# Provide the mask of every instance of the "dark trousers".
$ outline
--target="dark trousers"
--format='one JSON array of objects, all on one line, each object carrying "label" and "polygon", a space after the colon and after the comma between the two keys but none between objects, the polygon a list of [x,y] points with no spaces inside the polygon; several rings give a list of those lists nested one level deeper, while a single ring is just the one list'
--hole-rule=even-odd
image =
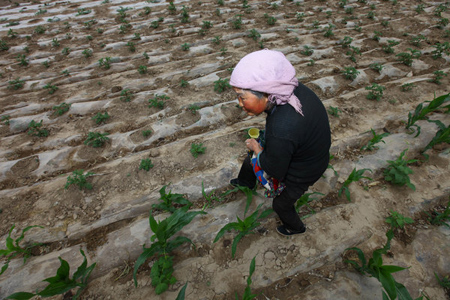
[{"label": "dark trousers", "polygon": [[[304,231],[305,227],[298,214],[295,209],[295,204],[298,199],[307,191],[308,186],[291,188],[287,186],[280,195],[274,198],[272,206],[274,210],[278,215],[284,225],[289,229],[295,231]],[[250,157],[246,157],[241,167],[238,177],[240,184],[245,186],[254,187],[256,183],[256,177],[253,171],[251,163]]]}]

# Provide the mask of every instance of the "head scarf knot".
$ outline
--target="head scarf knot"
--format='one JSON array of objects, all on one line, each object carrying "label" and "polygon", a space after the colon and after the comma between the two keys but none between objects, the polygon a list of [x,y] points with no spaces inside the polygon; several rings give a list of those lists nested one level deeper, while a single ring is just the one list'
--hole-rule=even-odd
[{"label": "head scarf knot", "polygon": [[230,81],[231,86],[243,89],[248,89],[269,94],[268,100],[277,105],[281,105],[290,104],[299,114],[303,115],[301,102],[293,93],[294,89],[298,86],[298,82],[295,69],[282,52],[265,49],[260,51],[252,52],[241,59],[234,69],[231,76]]}]

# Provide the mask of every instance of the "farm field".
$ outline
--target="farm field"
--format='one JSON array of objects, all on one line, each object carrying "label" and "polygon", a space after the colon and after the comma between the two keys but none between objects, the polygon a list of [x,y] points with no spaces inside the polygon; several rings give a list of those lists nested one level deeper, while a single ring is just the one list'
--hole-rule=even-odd
[{"label": "farm field", "polygon": [[[395,280],[405,286],[412,298],[450,300],[450,292],[437,281],[450,275],[450,176],[449,117],[450,25],[450,3],[426,1],[226,1],[215,0],[193,1],[0,1],[0,249],[6,249],[7,236],[17,239],[28,226],[39,225],[26,231],[21,246],[37,243],[24,265],[22,255],[12,258],[0,279],[0,300],[16,292],[36,293],[48,285],[42,280],[56,275],[61,258],[69,263],[72,275],[83,262],[82,249],[89,265],[96,263],[80,299],[175,299],[185,285],[185,299],[235,299],[236,292],[242,300],[253,258],[255,266],[250,287],[257,299],[383,299],[383,287],[377,279],[358,273],[346,260],[358,260],[357,252],[348,248],[359,247],[368,259],[387,243],[386,232],[393,226],[385,221],[397,213],[414,221],[394,230],[389,249],[382,256],[384,264],[407,268],[393,274]],[[310,190],[310,199],[298,209],[308,229],[305,234],[289,238],[276,234],[277,218],[274,213],[258,221],[262,223],[241,239],[232,258],[233,241],[238,232],[230,230],[214,243],[217,233],[227,224],[272,207],[271,200],[263,197],[259,186],[245,214],[248,196],[229,187],[229,180],[236,177],[247,153],[244,144],[249,127],[264,129],[265,115],[250,118],[242,111],[228,82],[232,69],[245,54],[266,48],[283,52],[296,69],[298,80],[316,92],[328,110],[332,136],[330,168]],[[149,270],[165,255],[150,256],[137,268],[135,264],[141,253],[155,242],[148,215],[163,223],[172,213],[152,207],[178,193],[193,203],[188,212],[199,212],[173,236],[191,239],[170,252],[176,283],[169,284],[167,290],[157,296]],[[403,158],[411,172],[408,185],[395,185],[384,177],[390,162]],[[442,99],[441,105],[411,123],[417,107],[427,108],[434,99]],[[363,178],[347,181],[353,170],[360,170]],[[70,299],[75,289],[52,299]],[[438,227],[431,221],[448,213]],[[381,138],[375,146],[367,147],[376,135]],[[3,256],[0,266],[8,262]],[[136,284],[132,278],[136,267]]]}]

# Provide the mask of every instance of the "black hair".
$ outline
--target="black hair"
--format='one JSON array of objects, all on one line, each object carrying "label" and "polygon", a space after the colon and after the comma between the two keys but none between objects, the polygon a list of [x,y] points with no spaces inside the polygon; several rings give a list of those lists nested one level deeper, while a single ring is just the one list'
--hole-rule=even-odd
[{"label": "black hair", "polygon": [[252,90],[248,89],[250,90],[246,90],[248,91],[255,95],[256,96],[260,99],[264,97],[267,97],[267,94],[262,92]]}]

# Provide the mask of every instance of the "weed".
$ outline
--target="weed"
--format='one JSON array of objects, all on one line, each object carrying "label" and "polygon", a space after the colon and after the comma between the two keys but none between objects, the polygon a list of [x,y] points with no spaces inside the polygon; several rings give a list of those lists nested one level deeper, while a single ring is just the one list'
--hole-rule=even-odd
[{"label": "weed", "polygon": [[401,90],[404,92],[412,90],[415,86],[413,83],[406,83],[401,86]]},{"label": "weed", "polygon": [[58,89],[58,87],[54,85],[48,84],[46,84],[43,88],[43,89],[47,89],[49,94],[54,94]]},{"label": "weed", "polygon": [[24,54],[20,54],[17,56],[17,60],[19,63],[19,65],[24,66],[28,66],[29,62],[29,60],[27,60],[25,55]]},{"label": "weed", "polygon": [[324,194],[318,192],[314,192],[312,193],[306,193],[301,196],[297,201],[295,205],[295,208],[297,212],[297,214],[302,206],[306,206],[310,211],[311,214],[315,214],[315,212],[308,203],[317,199],[315,199],[310,197],[310,196],[315,195],[321,195],[323,196]]},{"label": "weed", "polygon": [[203,146],[203,143],[195,144],[197,143],[192,143],[191,145],[190,152],[194,158],[197,158],[199,154],[204,154],[206,149],[207,148]]},{"label": "weed", "polygon": [[376,84],[378,83],[374,83],[370,86],[364,88],[367,90],[369,90],[369,94],[365,97],[370,100],[374,100],[380,101],[383,95],[383,92],[386,88],[383,86]]},{"label": "weed", "polygon": [[3,115],[2,117],[1,115],[0,122],[1,122],[5,125],[9,125],[10,123],[10,116],[8,115]]},{"label": "weed", "polygon": [[444,211],[445,212],[440,213],[436,211],[434,211],[430,214],[431,213],[427,213],[429,217],[428,216],[428,220],[431,224],[439,226],[444,225],[448,227],[450,227],[450,225],[446,222],[449,222],[450,220],[450,200],[447,204],[447,206]]},{"label": "weed", "polygon": [[70,267],[67,261],[58,256],[61,264],[54,277],[50,277],[43,280],[49,283],[46,288],[36,294],[23,292],[14,293],[5,299],[30,299],[35,296],[39,296],[45,298],[61,294],[64,294],[70,290],[78,287],[77,293],[71,298],[76,300],[87,286],[87,281],[92,271],[95,267],[97,263],[93,263],[91,266],[87,267],[87,260],[82,248],[80,252],[84,258],[83,262],[77,269],[73,275],[72,279],[70,279]]},{"label": "weed", "polygon": [[55,106],[53,106],[54,113],[53,114],[60,116],[70,110],[71,104],[63,103],[62,104]]},{"label": "weed", "polygon": [[386,223],[390,224],[392,230],[396,228],[400,228],[403,229],[406,224],[410,224],[414,223],[413,219],[409,218],[410,217],[405,217],[401,214],[395,211],[391,210],[390,216],[385,219]]},{"label": "weed", "polygon": [[101,58],[98,62],[100,67],[103,67],[105,69],[110,69],[110,67],[111,57],[104,57],[106,58]]},{"label": "weed", "polygon": [[415,186],[410,183],[409,174],[412,174],[413,172],[407,165],[418,161],[416,160],[404,160],[403,157],[408,149],[405,149],[395,161],[387,160],[389,165],[384,171],[384,180],[391,182],[396,185],[402,186],[406,185],[415,191]]},{"label": "weed", "polygon": [[232,245],[232,258],[234,258],[238,242],[246,235],[254,232],[252,231],[260,225],[258,221],[265,218],[273,212],[272,208],[261,212],[260,211],[262,204],[259,204],[255,212],[243,220],[237,217],[237,222],[232,222],[225,225],[217,234],[213,242],[216,243],[225,233],[229,231],[234,230],[240,232],[234,237]]},{"label": "weed", "polygon": [[164,101],[169,99],[171,98],[165,95],[160,95],[156,94],[154,98],[148,100],[150,104],[149,105],[150,109],[152,107],[160,108],[158,109],[163,109],[165,104]]},{"label": "weed", "polygon": [[68,189],[71,185],[77,185],[80,190],[85,189],[91,190],[93,188],[91,183],[87,182],[87,178],[94,175],[95,174],[91,172],[87,172],[85,175],[83,169],[79,169],[81,170],[76,170],[72,172],[72,175],[67,176],[67,181],[64,189]]},{"label": "weed", "polygon": [[231,86],[228,79],[223,79],[219,78],[219,80],[215,81],[214,84],[214,91],[218,93],[221,93],[225,91],[230,88],[231,88]]},{"label": "weed", "polygon": [[439,129],[436,133],[436,134],[426,147],[423,149],[422,153],[428,160],[428,155],[425,154],[426,151],[436,145],[442,143],[450,143],[450,124],[447,128],[441,121],[437,120],[430,120],[427,122],[432,122],[436,124],[439,128]]},{"label": "weed", "polygon": [[70,52],[71,51],[70,48],[67,47],[63,48],[63,49],[61,53],[64,55],[68,55]]},{"label": "weed", "polygon": [[142,170],[149,171],[154,166],[149,158],[145,158],[147,159],[142,159],[139,166],[139,170],[144,169]]},{"label": "weed", "polygon": [[79,8],[81,9],[78,9],[76,16],[85,15],[91,13],[91,10],[89,9],[83,8]]},{"label": "weed", "polygon": [[327,111],[331,116],[335,116],[335,117],[339,118],[339,113],[342,112],[339,108],[331,106],[330,106]]},{"label": "weed", "polygon": [[159,260],[155,263],[154,263],[150,272],[151,274],[152,284],[155,288],[155,293],[160,294],[167,290],[169,285],[176,282],[176,278],[172,276],[173,270],[173,263],[172,259],[168,254],[185,242],[193,244],[189,238],[181,236],[178,236],[172,239],[173,235],[179,231],[185,226],[191,222],[193,218],[199,214],[206,214],[202,211],[188,212],[188,207],[185,206],[175,211],[167,218],[159,222],[158,223],[150,213],[149,222],[153,234],[150,239],[152,243],[149,248],[143,247],[143,251],[136,261],[133,274],[134,283],[137,288],[137,280],[136,275],[139,268],[142,265],[150,258],[157,254]]},{"label": "weed", "polygon": [[249,32],[248,37],[249,37],[253,39],[255,41],[257,41],[261,36],[261,34],[255,29],[253,29]]},{"label": "weed", "polygon": [[389,133],[383,133],[379,135],[377,135],[375,131],[372,129],[371,128],[371,132],[373,136],[371,140],[364,146],[359,150],[363,151],[364,150],[371,151],[375,149],[379,149],[375,145],[380,142],[386,143],[383,140],[383,138],[389,135]]},{"label": "weed", "polygon": [[150,136],[152,133],[152,131],[150,130],[143,130],[142,133],[143,136],[146,137]]},{"label": "weed", "polygon": [[40,34],[44,34],[46,30],[46,28],[40,25],[36,27],[34,31],[35,33]]},{"label": "weed", "polygon": [[393,40],[387,40],[388,44],[383,46],[382,48],[385,53],[390,54],[394,53],[394,49],[391,47],[393,47],[397,45],[401,42]]},{"label": "weed", "polygon": [[185,43],[181,45],[181,49],[184,51],[188,51],[190,48],[190,44],[189,43]]},{"label": "weed", "polygon": [[109,138],[106,136],[110,134],[108,133],[102,133],[104,134],[97,132],[89,132],[88,135],[87,139],[84,142],[85,145],[91,146],[95,148],[102,147],[107,140],[108,142]]},{"label": "weed", "polygon": [[10,260],[19,255],[23,255],[23,263],[25,264],[27,259],[31,256],[31,248],[41,245],[43,244],[39,243],[33,243],[23,249],[19,244],[23,239],[26,232],[31,229],[36,227],[43,228],[43,227],[37,225],[29,226],[22,230],[21,236],[16,239],[11,238],[11,234],[16,225],[12,225],[9,231],[8,236],[6,239],[6,249],[0,249],[0,257],[5,258],[6,260],[3,265],[0,271],[0,275],[4,273],[7,269],[9,265]]},{"label": "weed", "polygon": [[231,23],[232,23],[232,27],[235,29],[241,29],[242,25],[242,20],[240,15],[236,15],[238,16],[235,16]]},{"label": "weed", "polygon": [[23,85],[25,82],[24,80],[20,80],[20,78],[15,78],[17,79],[8,82],[9,85],[8,86],[9,89],[17,90],[23,87]]},{"label": "weed", "polygon": [[372,180],[372,178],[364,176],[361,176],[366,172],[364,171],[368,171],[373,172],[369,169],[364,169],[356,170],[356,168],[354,168],[351,173],[348,177],[344,182],[341,188],[339,189],[338,194],[339,198],[341,196],[342,192],[344,192],[346,197],[349,202],[351,201],[350,196],[350,192],[348,187],[350,183],[359,181],[359,180],[364,178],[365,179]]},{"label": "weed", "polygon": [[36,122],[33,120],[29,123],[28,127],[28,131],[27,134],[31,136],[46,137],[49,135],[49,131],[47,129],[43,128],[41,129],[43,121],[42,119],[40,122]]},{"label": "weed", "polygon": [[352,80],[356,79],[356,78],[360,73],[356,68],[352,67],[344,67],[344,70],[341,70],[341,73],[344,75],[346,79],[350,79]]},{"label": "weed", "polygon": [[368,67],[371,69],[376,71],[381,72],[382,68],[383,70],[383,65],[379,63],[373,63]]}]

